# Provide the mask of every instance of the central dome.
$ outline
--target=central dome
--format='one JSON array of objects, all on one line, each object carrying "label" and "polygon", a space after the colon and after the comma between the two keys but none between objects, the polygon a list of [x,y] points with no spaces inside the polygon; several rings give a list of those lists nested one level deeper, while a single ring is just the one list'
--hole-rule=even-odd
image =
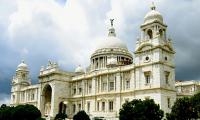
[{"label": "central dome", "polygon": [[98,45],[95,51],[91,56],[91,62],[90,69],[91,71],[95,70],[106,69],[112,67],[127,65],[132,64],[133,58],[132,59],[132,54],[129,52],[127,47],[126,44],[117,37],[116,36],[115,30],[113,27],[113,20],[115,19],[110,19],[111,23],[111,27],[109,30],[108,36],[104,39],[100,45]]},{"label": "central dome", "polygon": [[127,47],[125,43],[118,38],[114,36],[109,36],[105,39],[107,40],[103,42],[97,47],[97,51],[98,49],[109,48],[122,48],[127,49]]}]

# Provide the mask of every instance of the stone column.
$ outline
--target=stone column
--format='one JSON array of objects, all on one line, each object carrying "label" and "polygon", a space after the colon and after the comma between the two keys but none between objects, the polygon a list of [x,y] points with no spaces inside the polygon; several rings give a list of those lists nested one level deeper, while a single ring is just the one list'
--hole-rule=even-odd
[{"label": "stone column", "polygon": [[100,63],[100,58],[99,56],[97,60],[98,66],[97,65],[98,68],[99,69],[101,64]]},{"label": "stone column", "polygon": [[114,91],[116,91],[116,74],[114,74]]},{"label": "stone column", "polygon": [[99,83],[98,81],[99,87],[99,94],[101,91],[101,81],[102,77],[101,79],[102,76],[99,77]]},{"label": "stone column", "polygon": [[96,81],[96,78],[94,76],[92,79],[92,92],[91,90],[92,94],[93,95],[94,95],[96,91],[96,85],[95,87],[96,83],[95,85]]},{"label": "stone column", "polygon": [[156,36],[157,32],[156,26],[153,26],[153,38]]},{"label": "stone column", "polygon": [[105,64],[105,68],[107,64],[107,57],[106,55]]},{"label": "stone column", "polygon": [[91,61],[91,69],[94,69],[94,62],[92,58]]},{"label": "stone column", "polygon": [[119,92],[120,92],[121,85],[120,82],[120,73],[117,73],[116,76],[116,91]]},{"label": "stone column", "polygon": [[105,64],[104,59],[105,61],[104,57],[104,55],[102,61],[103,66],[102,66],[104,69],[104,62]]},{"label": "stone column", "polygon": [[107,91],[109,91],[109,75],[107,73]]},{"label": "stone column", "polygon": [[106,66],[106,56],[104,56],[104,69]]}]

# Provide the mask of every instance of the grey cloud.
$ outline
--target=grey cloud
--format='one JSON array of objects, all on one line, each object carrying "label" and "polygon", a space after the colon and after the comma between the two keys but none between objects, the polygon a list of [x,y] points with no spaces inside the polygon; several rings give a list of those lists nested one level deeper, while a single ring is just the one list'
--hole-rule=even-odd
[{"label": "grey cloud", "polygon": [[[157,9],[163,15],[165,23],[168,25],[168,36],[169,36],[173,39],[174,47],[176,51],[175,61],[176,65],[176,79],[179,80],[189,80],[193,79],[196,80],[200,79],[200,53],[199,55],[200,47],[200,33],[199,35],[200,29],[200,25],[199,23],[200,19],[199,15],[200,13],[200,9],[198,9],[199,4],[200,6],[200,1],[182,1],[164,0],[166,1],[158,2]],[[126,27],[126,31],[121,31],[121,38],[125,39],[128,44],[128,46],[130,50],[134,50],[136,38],[140,35],[140,30],[139,25],[143,22],[143,18],[146,13],[146,8],[144,9],[136,8],[141,11],[135,12],[134,12],[132,16],[125,16],[126,18],[125,19],[128,26]],[[142,5],[140,5],[144,7],[146,4]],[[131,24],[131,29],[130,27]]]},{"label": "grey cloud", "polygon": [[[7,31],[7,23],[0,20],[1,23],[6,23],[6,24],[0,24],[0,64],[0,86],[0,93],[10,93],[10,81],[12,77],[15,73],[15,69],[23,57],[25,59],[29,66],[33,83],[36,83],[39,70],[41,65],[45,65],[49,59],[54,61],[63,60],[66,62],[66,65],[61,67],[66,70],[73,70],[75,66],[73,58],[73,54],[80,54],[76,52],[70,53],[73,51],[61,51],[64,49],[59,49],[59,46],[57,42],[59,39],[54,32],[55,31],[60,29],[56,27],[56,24],[48,13],[43,12],[41,13],[34,13],[33,20],[35,26],[28,25],[24,24],[22,28],[18,31],[16,31],[14,39],[14,46],[9,44],[9,37]],[[200,6],[200,2],[197,0],[190,1],[186,0],[185,1],[181,0],[173,1],[175,0],[163,0],[156,3],[158,11],[163,15],[165,23],[168,25],[168,34],[173,38],[174,47],[176,50],[176,79],[183,80],[200,79],[200,56],[199,52],[200,40],[200,23],[199,25],[200,17],[199,18],[200,11],[197,6]],[[136,3],[125,6],[122,5],[123,9],[123,14],[125,26],[120,26],[117,30],[117,34],[119,38],[126,42],[130,50],[130,51],[134,51],[136,38],[140,35],[140,26],[143,22],[143,18],[147,11],[149,11],[149,7],[147,2],[141,2],[138,0]],[[87,7],[86,12],[88,18],[89,28],[91,33],[89,33],[92,37],[101,36],[106,36],[107,32],[105,22],[107,18],[106,13],[112,10],[110,2],[101,2],[95,6],[92,6],[88,3],[80,2]],[[22,54],[20,53],[23,48],[25,48],[30,52],[27,54]],[[37,27],[36,31],[32,31],[32,27]],[[89,61],[89,57],[91,53],[87,53],[88,61]],[[81,49],[80,47],[79,51],[81,51],[88,48]],[[82,59],[87,59],[87,58],[82,57]],[[51,31],[53,27],[54,31]],[[65,54],[67,58],[63,56]],[[71,33],[65,33],[68,34],[73,34]],[[139,5],[134,5],[137,3]]]}]

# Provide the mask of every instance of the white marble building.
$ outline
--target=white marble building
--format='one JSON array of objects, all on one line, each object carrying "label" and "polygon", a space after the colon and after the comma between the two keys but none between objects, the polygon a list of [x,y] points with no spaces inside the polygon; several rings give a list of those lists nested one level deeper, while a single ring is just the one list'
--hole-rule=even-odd
[{"label": "white marble building", "polygon": [[60,69],[57,63],[49,62],[47,67],[41,67],[38,84],[32,85],[30,81],[28,66],[23,62],[17,66],[16,74],[13,78],[12,82],[11,97],[11,105],[26,104],[32,104],[38,107],[41,111],[43,116],[53,118],[59,111],[66,112],[69,118],[72,118],[74,114],[80,110],[84,110],[93,118],[101,117],[107,120],[117,120],[119,115],[119,110],[125,101],[135,99],[144,99],[149,98],[155,100],[165,112],[170,112],[170,109],[176,99],[177,95],[175,87],[175,71],[174,56],[175,52],[171,40],[167,38],[167,25],[164,23],[162,15],[157,11],[155,6],[153,4],[150,11],[144,16],[144,23],[140,26],[141,36],[137,40],[134,54],[129,51],[125,43],[117,37],[113,24],[113,20],[111,20],[111,26],[108,32],[107,41],[108,42],[100,44],[91,56],[90,60],[91,62],[86,71],[80,66],[76,68],[75,72],[68,72]]}]

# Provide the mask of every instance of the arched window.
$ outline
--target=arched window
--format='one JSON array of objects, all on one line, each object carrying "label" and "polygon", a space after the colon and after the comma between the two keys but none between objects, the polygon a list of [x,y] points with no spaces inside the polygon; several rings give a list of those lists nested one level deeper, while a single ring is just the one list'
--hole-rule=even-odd
[{"label": "arched window", "polygon": [[62,113],[63,109],[63,102],[60,102],[59,107],[59,113]]},{"label": "arched window", "polygon": [[63,113],[66,113],[66,110],[67,106],[68,105],[64,104],[63,109]]},{"label": "arched window", "polygon": [[161,29],[160,28],[159,32],[161,39],[163,36],[163,30]]},{"label": "arched window", "polygon": [[149,39],[152,39],[153,37],[153,33],[151,29],[150,28],[147,32]]},{"label": "arched window", "polygon": [[25,73],[22,73],[22,79],[25,79],[26,76]]},{"label": "arched window", "polygon": [[59,107],[59,113],[66,113],[66,108],[67,106],[62,102],[60,102]]}]

